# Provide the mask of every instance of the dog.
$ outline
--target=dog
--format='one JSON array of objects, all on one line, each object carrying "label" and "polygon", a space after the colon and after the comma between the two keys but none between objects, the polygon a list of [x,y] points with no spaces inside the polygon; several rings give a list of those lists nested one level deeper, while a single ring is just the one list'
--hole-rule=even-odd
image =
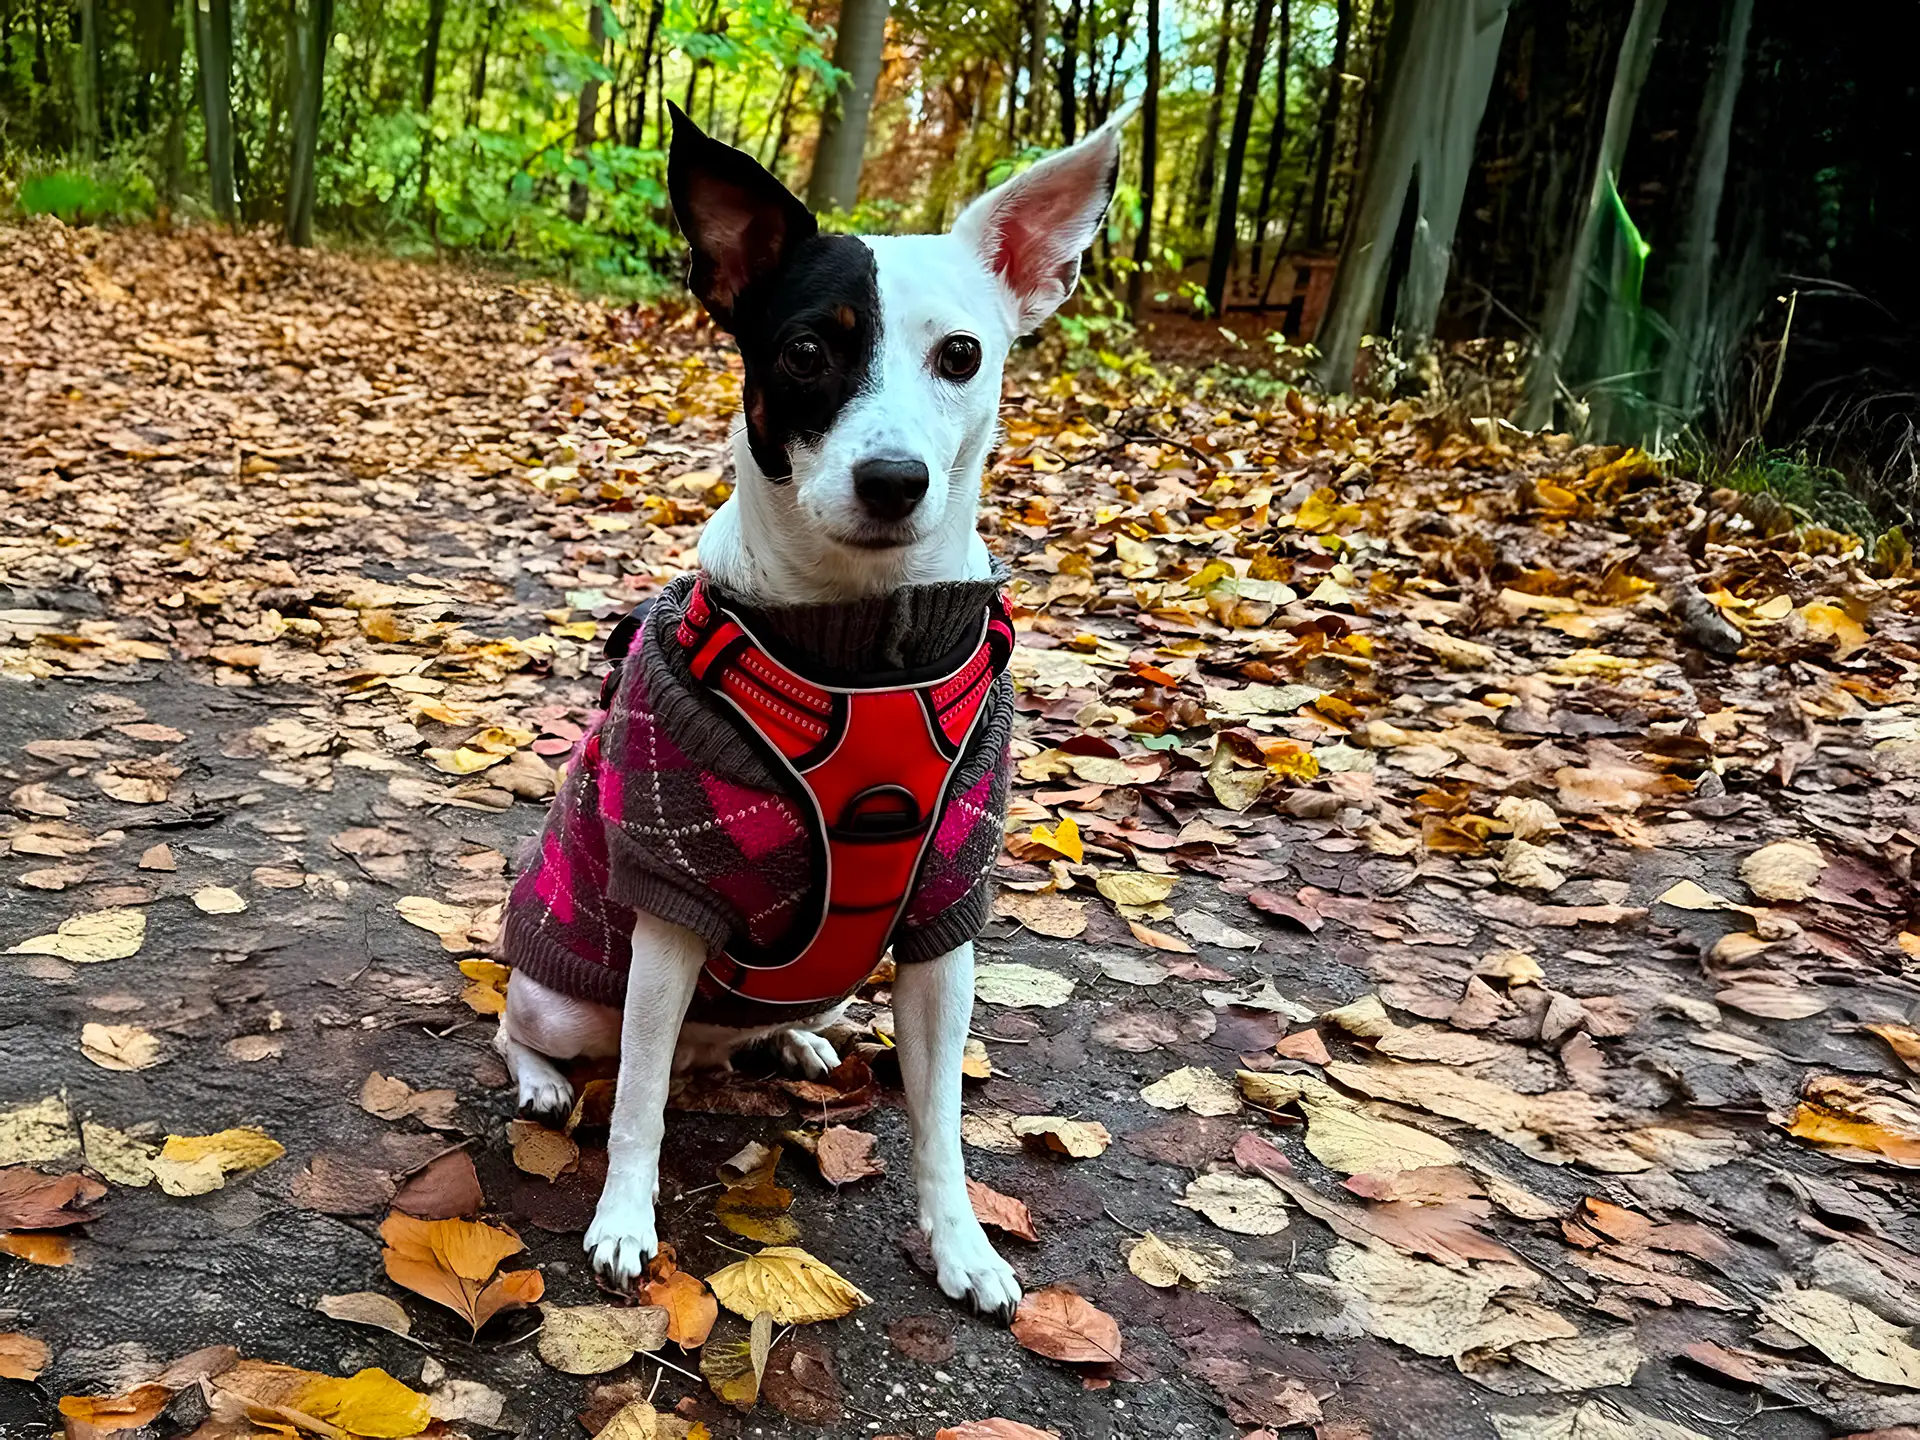
[{"label": "dog", "polygon": [[[1127,112],[973,201],[947,234],[868,238],[824,233],[802,203],[750,157],[705,135],[676,106],[668,169],[672,207],[691,249],[689,285],[715,323],[734,337],[744,360],[743,406],[731,439],[737,486],[707,523],[698,548],[703,584],[761,607],[857,604],[913,588],[974,581],[997,589],[995,570],[975,524],[984,465],[997,439],[1003,365],[1012,343],[1039,327],[1070,295],[1113,196]],[[844,1001],[772,1023],[733,1027],[687,1019],[716,947],[715,937],[635,905],[624,994],[617,1005],[566,993],[516,968],[497,1036],[525,1114],[563,1115],[574,1097],[555,1061],[617,1054],[620,1074],[610,1125],[608,1179],[584,1242],[597,1275],[617,1290],[632,1287],[657,1249],[655,1212],[665,1104],[675,1071],[726,1063],[747,1045],[769,1046],[791,1069],[818,1078],[840,1061],[823,1032],[839,1020]],[[970,938],[918,963],[899,964],[891,995],[911,1130],[918,1213],[942,1292],[983,1314],[1010,1321],[1022,1295],[1015,1273],[991,1245],[969,1203],[960,1138],[962,1057],[972,1011],[974,955]],[[1005,786],[991,841],[998,853]],[[600,857],[584,865],[591,877],[612,864]]]}]

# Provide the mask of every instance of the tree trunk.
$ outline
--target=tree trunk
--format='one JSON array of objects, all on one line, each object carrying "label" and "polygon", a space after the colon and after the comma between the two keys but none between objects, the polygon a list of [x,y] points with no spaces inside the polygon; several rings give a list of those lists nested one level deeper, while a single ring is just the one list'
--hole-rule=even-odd
[{"label": "tree trunk", "polygon": [[185,0],[192,8],[211,204],[217,216],[228,225],[234,224],[236,195],[234,180],[232,115],[230,94],[231,54],[231,0]]},{"label": "tree trunk", "polygon": [[1059,126],[1062,146],[1069,146],[1074,143],[1077,133],[1077,102],[1076,79],[1081,11],[1081,0],[1072,0],[1062,25],[1062,52],[1057,76],[1059,107]]},{"label": "tree trunk", "polygon": [[1127,299],[1129,312],[1137,322],[1143,313],[1144,285],[1150,260],[1156,181],[1161,63],[1160,36],[1160,0],[1146,0],[1147,26],[1147,57],[1142,127],[1141,176],[1141,220],[1135,237],[1132,257],[1134,268],[1129,277]]},{"label": "tree trunk", "polygon": [[1219,35],[1213,63],[1213,88],[1200,141],[1200,155],[1187,205],[1188,221],[1204,227],[1210,210],[1216,177],[1217,141],[1223,115],[1232,40],[1232,0],[1222,0]]},{"label": "tree trunk", "polygon": [[[421,56],[421,110],[423,127],[421,141],[420,172],[415,204],[422,206],[426,205],[431,173],[433,135],[432,109],[436,91],[440,44],[444,25],[447,0],[430,0],[425,38]],[[429,230],[433,232],[435,211],[428,209]]]},{"label": "tree trunk", "polygon": [[307,12],[299,31],[300,62],[292,118],[292,155],[289,173],[286,224],[286,238],[297,247],[312,245],[316,186],[317,143],[324,96],[324,66],[330,39],[334,0],[307,0]]},{"label": "tree trunk", "polygon": [[1083,112],[1086,119],[1086,128],[1090,131],[1104,121],[1104,109],[1098,91],[1101,76],[1099,49],[1099,0],[1089,0],[1085,6],[1086,72]]},{"label": "tree trunk", "polygon": [[183,54],[187,41],[184,31],[190,20],[190,14],[170,5],[167,9],[167,24],[162,53],[162,91],[168,119],[162,150],[162,199],[169,213],[177,202],[184,163],[184,108],[181,97]]},{"label": "tree trunk", "polygon": [[822,118],[821,131],[809,184],[808,205],[816,211],[851,210],[858,202],[868,122],[880,71],[890,0],[844,0],[832,63],[850,77],[830,96]]},{"label": "tree trunk", "polygon": [[1327,87],[1319,121],[1318,165],[1315,173],[1306,244],[1308,249],[1319,249],[1326,243],[1328,207],[1332,166],[1337,147],[1337,137],[1343,94],[1343,76],[1347,65],[1353,14],[1353,0],[1338,0],[1334,56],[1327,72]]},{"label": "tree trunk", "polygon": [[1224,314],[1227,285],[1231,277],[1238,235],[1239,201],[1246,151],[1261,79],[1273,9],[1273,0],[1255,0],[1255,15],[1244,64],[1215,223],[1215,231],[1206,292],[1210,309],[1215,316]]},{"label": "tree trunk", "polygon": [[497,24],[500,6],[499,0],[492,0],[488,7],[486,19],[474,67],[466,119],[467,125],[471,127],[476,123],[479,106],[485,95],[489,54],[492,40]]},{"label": "tree trunk", "polygon": [[[1396,291],[1398,324],[1418,344],[1432,331],[1471,165],[1474,144],[1497,64],[1509,0],[1429,0],[1425,4],[1396,6],[1386,42],[1386,78],[1379,119],[1360,167],[1362,181],[1326,313],[1315,341],[1323,356],[1315,373],[1325,389],[1340,393],[1350,388],[1359,341],[1374,320],[1395,238],[1408,234],[1410,261]],[[1318,146],[1331,138],[1324,128],[1315,138]]]},{"label": "tree trunk", "polygon": [[1703,97],[1692,166],[1692,185],[1676,255],[1678,271],[1667,313],[1673,336],[1661,379],[1661,402],[1684,422],[1698,410],[1702,380],[1715,338],[1709,321],[1716,269],[1716,239],[1729,159],[1731,129],[1741,83],[1755,0],[1727,0],[1725,29]]},{"label": "tree trunk", "polygon": [[97,156],[100,148],[100,96],[101,62],[97,8],[97,0],[79,0],[79,42],[74,55],[75,133],[76,149],[82,158],[90,160]]},{"label": "tree trunk", "polygon": [[[583,166],[590,164],[589,152],[596,138],[600,83],[596,75],[589,74],[582,84],[574,136],[574,158]],[[589,0],[588,31],[588,54],[593,65],[598,66],[602,62],[605,46],[605,0]],[[575,177],[570,184],[567,214],[575,224],[585,222],[589,198],[589,189],[585,178]]]},{"label": "tree trunk", "polygon": [[1026,110],[1025,137],[1030,145],[1044,144],[1045,132],[1047,87],[1044,80],[1046,47],[1048,32],[1049,0],[1031,0],[1028,39]]},{"label": "tree trunk", "polygon": [[641,148],[643,143],[649,80],[653,53],[664,10],[664,0],[653,0],[641,50],[637,74],[638,94],[630,113],[628,143],[633,148]]},{"label": "tree trunk", "polygon": [[[1252,283],[1259,284],[1263,268],[1264,250],[1279,162],[1284,150],[1287,132],[1287,107],[1291,44],[1291,0],[1280,0],[1280,37],[1277,63],[1275,111],[1267,145],[1249,275]],[[1265,309],[1265,289],[1257,299],[1257,308]]]},{"label": "tree trunk", "polygon": [[1541,327],[1538,348],[1528,375],[1526,394],[1515,420],[1524,429],[1539,429],[1550,423],[1563,382],[1562,368],[1577,322],[1597,237],[1616,186],[1641,91],[1650,70],[1666,0],[1636,0],[1616,62],[1600,148],[1592,172],[1586,204],[1581,207],[1559,263]]}]

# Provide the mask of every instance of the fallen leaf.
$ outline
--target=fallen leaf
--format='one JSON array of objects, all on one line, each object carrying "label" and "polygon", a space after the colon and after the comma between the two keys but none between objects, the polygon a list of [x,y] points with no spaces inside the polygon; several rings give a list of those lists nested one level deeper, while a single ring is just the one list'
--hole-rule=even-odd
[{"label": "fallen leaf", "polygon": [[994,914],[1012,918],[1034,933],[1059,939],[1073,939],[1084,933],[1088,923],[1084,902],[1074,900],[1055,891],[1033,893],[1004,892],[995,897]]},{"label": "fallen leaf", "polygon": [[249,1127],[238,1127],[203,1136],[168,1136],[158,1155],[149,1161],[149,1169],[165,1194],[181,1197],[195,1196],[222,1188],[229,1177],[263,1167],[284,1156],[284,1147],[260,1130]]},{"label": "fallen leaf", "polygon": [[91,1177],[77,1173],[49,1176],[25,1167],[11,1167],[0,1171],[0,1230],[55,1230],[93,1220],[92,1204],[107,1194],[107,1187]]},{"label": "fallen leaf", "polygon": [[0,1332],[0,1379],[28,1382],[35,1381],[50,1361],[51,1353],[48,1346],[37,1338],[16,1332]]},{"label": "fallen leaf", "polygon": [[1449,1358],[1484,1349],[1504,1348],[1522,1342],[1569,1337],[1577,1333],[1575,1327],[1553,1312],[1526,1300],[1511,1309],[1507,1295],[1522,1296],[1537,1286],[1540,1277],[1523,1266],[1490,1264],[1456,1270],[1386,1248],[1369,1248],[1338,1242],[1326,1256],[1328,1272],[1357,1305],[1356,1319],[1370,1333],[1424,1355]]},{"label": "fallen leaf", "polygon": [[792,1244],[800,1235],[799,1224],[788,1214],[793,1198],[792,1190],[770,1183],[764,1183],[750,1187],[728,1187],[717,1197],[714,1208],[715,1216],[729,1231],[765,1245],[783,1246]]},{"label": "fallen leaf", "polygon": [[454,1112],[458,1103],[456,1093],[449,1089],[415,1090],[403,1080],[385,1075],[376,1070],[371,1072],[363,1083],[358,1099],[362,1109],[382,1119],[398,1120],[412,1116],[432,1129],[454,1129]]},{"label": "fallen leaf", "polygon": [[459,1219],[422,1220],[396,1211],[384,1221],[379,1232],[386,1245],[382,1255],[387,1275],[396,1283],[454,1311],[466,1320],[475,1335],[500,1310],[533,1304],[541,1298],[545,1286],[538,1270],[494,1274],[501,1261],[525,1248],[517,1235],[503,1227]]},{"label": "fallen leaf", "polygon": [[1176,884],[1175,876],[1135,871],[1105,872],[1096,878],[1095,885],[1100,894],[1120,906],[1147,907],[1159,904],[1171,894]]},{"label": "fallen leaf", "polygon": [[1139,1097],[1154,1108],[1165,1110],[1184,1109],[1201,1116],[1223,1116],[1239,1113],[1242,1107],[1240,1094],[1231,1080],[1215,1071],[1201,1067],[1184,1067],[1143,1088]]},{"label": "fallen leaf", "polygon": [[11,947],[9,953],[54,956],[75,963],[95,963],[127,958],[137,953],[143,942],[146,926],[146,914],[136,909],[109,909],[77,915],[63,922],[53,934],[38,936]]},{"label": "fallen leaf", "polygon": [[1920,1031],[1908,1026],[1889,1023],[1866,1023],[1862,1028],[1882,1039],[1893,1051],[1895,1055],[1909,1072],[1920,1073]]},{"label": "fallen leaf", "polygon": [[1189,911],[1175,917],[1175,926],[1190,940],[1227,949],[1252,951],[1260,949],[1263,942],[1259,937],[1238,929],[1203,911]]},{"label": "fallen leaf", "polygon": [[1859,1303],[1827,1290],[1801,1288],[1783,1276],[1774,1295],[1760,1303],[1764,1317],[1808,1342],[1829,1359],[1868,1381],[1920,1391],[1920,1350],[1909,1344],[1907,1327],[1892,1324]]},{"label": "fallen leaf", "polygon": [[62,1161],[80,1152],[80,1138],[63,1095],[54,1095],[0,1112],[0,1165],[39,1165]]},{"label": "fallen leaf", "polygon": [[724,1402],[743,1410],[750,1409],[758,1401],[771,1347],[774,1318],[770,1311],[762,1310],[754,1315],[748,1339],[728,1342],[709,1342],[702,1350],[700,1368],[714,1394]]},{"label": "fallen leaf", "polygon": [[1501,1440],[1711,1440],[1701,1432],[1644,1413],[1608,1399],[1594,1399],[1569,1409],[1521,1414],[1493,1413],[1491,1420]]},{"label": "fallen leaf", "polygon": [[718,1316],[718,1302],[701,1279],[677,1268],[675,1251],[671,1245],[663,1244],[648,1265],[646,1278],[640,1288],[638,1297],[642,1304],[657,1307],[665,1311],[668,1317],[667,1338],[684,1349],[693,1350],[705,1344]]},{"label": "fallen leaf", "polygon": [[781,1146],[770,1146],[758,1141],[750,1142],[717,1167],[718,1178],[727,1188],[754,1188],[772,1183],[783,1151]]},{"label": "fallen leaf", "polygon": [[244,1359],[213,1380],[217,1391],[243,1399],[250,1408],[264,1409],[309,1431],[316,1421],[351,1436],[380,1440],[399,1440],[420,1434],[433,1420],[429,1398],[409,1388],[383,1370],[370,1367],[344,1379],[292,1367]]},{"label": "fallen leaf", "polygon": [[49,1267],[61,1267],[71,1263],[74,1253],[73,1242],[67,1236],[42,1232],[0,1232],[0,1253],[8,1254],[33,1264]]},{"label": "fallen leaf", "polygon": [[1028,1350],[1054,1360],[1078,1364],[1101,1364],[1119,1360],[1123,1343],[1116,1321],[1072,1290],[1062,1286],[1050,1286],[1024,1295],[1010,1328],[1016,1341]]},{"label": "fallen leaf", "polygon": [[1190,954],[1194,953],[1191,945],[1177,937],[1153,929],[1137,920],[1128,920],[1128,929],[1135,939],[1155,950],[1180,954]]},{"label": "fallen leaf", "polygon": [[1144,1283],[1160,1288],[1171,1288],[1183,1282],[1203,1291],[1232,1272],[1234,1264],[1231,1252],[1219,1246],[1198,1247],[1172,1244],[1149,1231],[1143,1237],[1123,1243],[1129,1270]]},{"label": "fallen leaf", "polygon": [[1804,1082],[1801,1101],[1787,1123],[1787,1132],[1843,1159],[1863,1163],[1882,1162],[1907,1168],[1920,1168],[1920,1107],[1895,1093],[1880,1091],[1845,1077],[1813,1075]]},{"label": "fallen leaf", "polygon": [[394,908],[404,921],[436,935],[445,951],[458,953],[475,948],[469,941],[476,917],[475,912],[427,897],[407,896],[395,901]]},{"label": "fallen leaf", "polygon": [[1028,836],[1033,844],[1046,847],[1065,859],[1075,864],[1085,863],[1084,845],[1076,822],[1071,817],[1063,817],[1053,829],[1036,824]]},{"label": "fallen leaf", "polygon": [[364,1291],[319,1297],[313,1308],[333,1319],[380,1329],[401,1335],[411,1334],[411,1320],[403,1308],[390,1297],[377,1292]]},{"label": "fallen leaf", "polygon": [[1410,1125],[1374,1116],[1318,1077],[1240,1071],[1237,1077],[1242,1091],[1254,1104],[1274,1110],[1296,1103],[1308,1119],[1306,1149],[1330,1169],[1346,1174],[1385,1174],[1460,1163],[1460,1154],[1448,1142]]},{"label": "fallen leaf", "polygon": [[974,989],[976,998],[984,1003],[1016,1008],[1053,1008],[1066,1002],[1074,993],[1075,983],[1071,978],[1052,971],[1017,963],[982,963],[976,967]]},{"label": "fallen leaf", "polygon": [[819,1136],[814,1153],[823,1179],[838,1186],[881,1175],[886,1165],[873,1153],[878,1137],[873,1134],[839,1125],[830,1126]]},{"label": "fallen leaf", "polygon": [[984,1225],[989,1225],[1017,1238],[1033,1243],[1039,1242],[1029,1207],[1020,1201],[969,1178],[967,1188],[971,1207],[977,1219]]},{"label": "fallen leaf", "polygon": [[83,1024],[80,1043],[82,1054],[93,1063],[103,1068],[122,1071],[145,1070],[162,1062],[158,1038],[143,1028],[131,1025],[106,1025],[95,1022]]},{"label": "fallen leaf", "polygon": [[1173,1203],[1198,1212],[1220,1228],[1234,1233],[1252,1235],[1272,1235],[1289,1227],[1285,1196],[1264,1178],[1227,1174],[1205,1174],[1189,1182],[1183,1197]]},{"label": "fallen leaf", "polygon": [[592,1375],[605,1373],[631,1361],[637,1353],[652,1353],[667,1342],[670,1318],[666,1309],[652,1306],[625,1308],[599,1305],[568,1307],[544,1304],[539,1307],[543,1322],[537,1346],[539,1357],[548,1365],[567,1374]]},{"label": "fallen leaf", "polygon": [[1757,897],[1767,901],[1792,903],[1805,900],[1813,894],[1828,863],[1817,845],[1797,838],[1774,842],[1746,856],[1740,864],[1740,876]]},{"label": "fallen leaf", "polygon": [[208,886],[195,891],[191,897],[196,908],[207,914],[230,914],[244,912],[248,907],[247,901],[236,891],[228,887]]},{"label": "fallen leaf", "polygon": [[1100,1122],[1074,1120],[1061,1117],[1039,1116],[1020,1116],[1013,1121],[1013,1132],[1022,1142],[1038,1148],[1078,1159],[1092,1158],[1104,1153],[1113,1140],[1110,1134]]},{"label": "fallen leaf", "polygon": [[524,1172],[538,1176],[552,1182],[577,1168],[580,1157],[580,1148],[567,1134],[549,1129],[533,1121],[517,1119],[508,1123],[508,1137],[515,1166]]},{"label": "fallen leaf", "polygon": [[777,1324],[801,1324],[839,1318],[870,1302],[870,1298],[808,1252],[788,1245],[766,1248],[707,1277],[707,1282],[720,1304],[746,1319],[768,1310]]},{"label": "fallen leaf", "polygon": [[1059,1433],[1052,1430],[1043,1430],[1011,1420],[994,1418],[964,1423],[958,1426],[943,1428],[936,1433],[935,1440],[1061,1440]]}]

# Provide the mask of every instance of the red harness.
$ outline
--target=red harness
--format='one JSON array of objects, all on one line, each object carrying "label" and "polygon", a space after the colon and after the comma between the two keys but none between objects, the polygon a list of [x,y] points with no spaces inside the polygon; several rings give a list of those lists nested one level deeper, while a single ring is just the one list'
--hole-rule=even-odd
[{"label": "red harness", "polygon": [[1011,655],[1014,633],[1002,603],[983,613],[980,636],[962,652],[919,671],[876,677],[837,677],[834,684],[806,678],[779,660],[734,616],[709,599],[703,581],[696,583],[676,634],[695,678],[728,703],[750,741],[793,780],[792,790],[808,820],[813,855],[811,892],[782,943],[763,949],[740,939],[708,963],[700,981],[700,994],[730,993],[756,1002],[804,1009],[833,1004],[855,991],[877,966],[914,891],[924,856],[945,810],[952,781],[971,736],[988,711],[986,696]]}]

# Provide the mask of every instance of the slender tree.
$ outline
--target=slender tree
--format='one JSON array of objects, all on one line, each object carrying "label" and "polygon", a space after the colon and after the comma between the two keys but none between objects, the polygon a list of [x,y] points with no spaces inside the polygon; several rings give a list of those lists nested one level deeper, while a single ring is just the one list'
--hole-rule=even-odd
[{"label": "slender tree", "polygon": [[858,202],[868,122],[880,71],[890,0],[844,0],[832,63],[848,77],[828,99],[809,183],[808,203],[815,211],[852,209]]},{"label": "slender tree", "polygon": [[1080,0],[1071,0],[1061,31],[1062,51],[1057,73],[1059,109],[1059,125],[1062,147],[1073,144],[1076,137],[1076,72],[1082,5]]},{"label": "slender tree", "polygon": [[1220,24],[1212,68],[1213,86],[1200,141],[1200,152],[1187,205],[1188,223],[1204,226],[1208,217],[1216,179],[1217,143],[1223,116],[1232,41],[1232,0],[1221,0]]},{"label": "slender tree", "polygon": [[478,50],[474,63],[467,110],[466,122],[470,127],[476,123],[479,107],[486,93],[488,64],[492,41],[499,20],[500,0],[490,0]]},{"label": "slender tree", "polygon": [[232,13],[230,0],[183,0],[193,21],[211,203],[217,216],[230,226],[236,218],[236,194],[233,163],[234,153],[231,96]]},{"label": "slender tree", "polygon": [[[654,49],[664,11],[664,0],[653,0],[640,53],[636,78],[638,93],[629,113],[629,130],[627,142],[633,148],[640,148],[643,142],[650,71]],[[790,74],[789,85],[793,78]]]},{"label": "slender tree", "polygon": [[[1292,30],[1292,0],[1280,0],[1280,35],[1276,66],[1274,113],[1269,133],[1264,163],[1249,276],[1252,283],[1258,286],[1263,267],[1263,254],[1279,165],[1285,147],[1288,125],[1288,91]],[[1263,286],[1257,302],[1259,308],[1265,309],[1267,292]]]},{"label": "slender tree", "polygon": [[1308,249],[1318,249],[1326,243],[1328,236],[1327,221],[1333,160],[1335,156],[1343,95],[1343,77],[1347,66],[1353,16],[1353,0],[1338,0],[1334,54],[1327,72],[1326,89],[1319,121],[1318,162],[1315,172],[1306,243]]},{"label": "slender tree", "polygon": [[[588,73],[581,86],[574,137],[574,157],[582,167],[591,165],[590,151],[596,140],[600,85],[597,72],[605,53],[605,0],[589,0],[587,54],[594,69]],[[570,184],[567,214],[576,224],[585,222],[590,192],[585,178],[577,175]]]},{"label": "slender tree", "polygon": [[1099,84],[1101,77],[1100,57],[1099,0],[1087,0],[1084,17],[1084,25],[1086,44],[1086,74],[1084,96],[1084,112],[1087,130],[1095,128],[1104,118],[1099,100]]},{"label": "slender tree", "polygon": [[1140,195],[1141,219],[1134,239],[1132,272],[1129,277],[1127,301],[1129,312],[1137,320],[1143,313],[1144,287],[1150,261],[1155,198],[1161,70],[1160,23],[1160,0],[1146,0],[1147,45],[1145,87],[1143,104]]},{"label": "slender tree", "polygon": [[290,163],[285,227],[288,242],[303,247],[312,245],[317,180],[316,161],[324,92],[324,66],[331,35],[334,0],[307,0],[306,13],[297,29],[299,65],[296,74],[297,89],[292,110],[292,155]]},{"label": "slender tree", "polygon": [[1616,62],[1600,147],[1591,171],[1586,201],[1579,209],[1564,248],[1547,301],[1540,336],[1516,424],[1535,430],[1550,423],[1564,380],[1562,369],[1573,337],[1596,243],[1624,157],[1638,103],[1656,48],[1666,0],[1636,0]]},{"label": "slender tree", "polygon": [[1255,0],[1254,20],[1245,58],[1216,216],[1214,240],[1205,292],[1211,312],[1216,315],[1224,314],[1227,284],[1231,276],[1237,243],[1240,194],[1245,158],[1266,53],[1274,0]]},{"label": "slender tree", "polygon": [[1044,143],[1046,119],[1046,86],[1044,81],[1048,33],[1049,0],[1030,0],[1028,27],[1027,83],[1026,90],[1025,137],[1028,143],[1036,145]]},{"label": "slender tree", "polygon": [[[419,183],[415,201],[418,205],[426,207],[431,174],[433,135],[432,110],[436,91],[440,48],[448,0],[429,0],[426,31],[421,54],[420,110],[422,117],[422,128]],[[430,232],[436,232],[436,213],[430,206],[427,210]]]}]

